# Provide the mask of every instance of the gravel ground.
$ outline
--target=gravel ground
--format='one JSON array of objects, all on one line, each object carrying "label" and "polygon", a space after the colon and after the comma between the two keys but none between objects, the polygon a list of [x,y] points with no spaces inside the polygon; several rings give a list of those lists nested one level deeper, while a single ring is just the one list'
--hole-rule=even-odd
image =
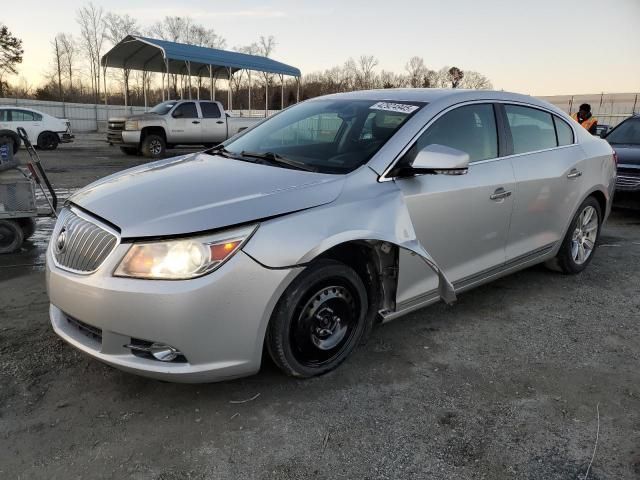
[{"label": "gravel ground", "polygon": [[[257,376],[225,383],[196,385],[162,383],[123,373],[83,356],[57,338],[49,326],[42,262],[51,220],[39,220],[39,232],[21,253],[0,257],[0,478],[211,479],[215,478],[314,479],[338,478],[353,479],[583,479],[599,439],[588,479],[639,479],[640,467],[640,211],[616,210],[605,229],[595,259],[585,273],[570,278],[535,267],[463,294],[455,306],[435,305],[375,329],[370,342],[334,373],[301,382],[283,376],[268,362]],[[125,156],[101,143],[102,136],[81,136],[75,145],[65,145],[56,151],[40,153],[62,197],[86,183],[145,160]]]}]

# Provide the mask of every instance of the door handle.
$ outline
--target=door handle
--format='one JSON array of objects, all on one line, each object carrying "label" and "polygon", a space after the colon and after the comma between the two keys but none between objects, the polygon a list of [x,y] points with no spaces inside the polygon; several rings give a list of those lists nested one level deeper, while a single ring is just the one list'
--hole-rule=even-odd
[{"label": "door handle", "polygon": [[501,188],[496,189],[494,193],[490,196],[490,199],[495,201],[500,200],[501,200],[510,196],[511,196],[512,192],[510,191],[505,190],[504,188],[500,187]]},{"label": "door handle", "polygon": [[223,124],[224,122],[220,120],[215,123],[219,124]]},{"label": "door handle", "polygon": [[192,121],[192,124],[198,124],[201,122],[199,121]]},{"label": "door handle", "polygon": [[570,173],[567,176],[567,178],[571,179],[580,177],[582,174],[582,172],[576,169],[572,169]]}]

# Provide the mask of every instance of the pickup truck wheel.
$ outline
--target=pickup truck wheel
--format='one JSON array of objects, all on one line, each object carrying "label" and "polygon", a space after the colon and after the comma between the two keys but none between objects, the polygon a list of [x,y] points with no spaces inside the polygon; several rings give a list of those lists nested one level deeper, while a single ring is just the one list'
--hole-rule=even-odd
[{"label": "pickup truck wheel", "polygon": [[143,140],[141,149],[144,156],[150,158],[159,158],[165,155],[166,149],[166,145],[165,141],[161,136],[153,134],[149,134]]},{"label": "pickup truck wheel", "polygon": [[59,139],[58,135],[52,132],[42,132],[38,137],[37,141],[37,145],[39,149],[46,150],[55,150],[59,143]]},{"label": "pickup truck wheel", "polygon": [[24,239],[24,235],[21,227],[17,222],[10,220],[0,220],[0,254],[9,253],[16,251],[21,247]]},{"label": "pickup truck wheel", "polygon": [[121,152],[122,152],[127,155],[133,156],[138,155],[138,148],[136,147],[120,147]]},{"label": "pickup truck wheel", "polygon": [[343,263],[331,260],[321,260],[313,263],[295,279],[283,294],[275,309],[268,328],[265,343],[271,357],[278,367],[288,375],[303,378],[324,374],[334,369],[348,357],[361,341],[372,319],[368,312],[368,297],[365,285],[357,273],[351,268]]},{"label": "pickup truck wheel", "polygon": [[36,222],[34,218],[26,217],[28,218],[21,218],[17,220],[17,221],[22,229],[23,233],[24,239],[25,240],[29,239],[35,232],[36,228]]}]

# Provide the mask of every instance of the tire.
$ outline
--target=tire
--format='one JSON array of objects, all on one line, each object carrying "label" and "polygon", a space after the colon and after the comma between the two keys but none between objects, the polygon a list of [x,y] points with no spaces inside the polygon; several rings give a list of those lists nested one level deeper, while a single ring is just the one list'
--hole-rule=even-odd
[{"label": "tire", "polygon": [[120,151],[125,154],[129,156],[136,156],[139,154],[138,149],[137,147],[120,147]]},{"label": "tire", "polygon": [[351,268],[343,263],[332,260],[321,260],[313,263],[296,278],[282,295],[274,311],[268,327],[265,341],[270,357],[283,372],[293,377],[306,378],[324,374],[336,368],[351,354],[371,327],[373,320],[369,314],[369,303],[367,290],[360,276]]},{"label": "tire", "polygon": [[580,206],[572,220],[559,251],[557,255],[550,266],[565,274],[576,274],[582,272],[590,263],[595,253],[602,224],[602,214],[599,202],[593,197],[588,197]]},{"label": "tire", "polygon": [[24,240],[24,235],[21,227],[17,222],[10,220],[0,220],[0,254],[9,253],[16,251],[21,247]]},{"label": "tire", "polygon": [[36,228],[36,223],[35,219],[31,218],[22,218],[18,220],[21,229],[22,228],[24,239],[25,240],[29,239],[35,232]]},{"label": "tire", "polygon": [[52,132],[42,132],[38,137],[37,141],[37,145],[39,149],[46,150],[54,150],[58,147],[59,139],[58,135]]},{"label": "tire", "polygon": [[166,151],[166,144],[164,139],[162,136],[154,134],[149,134],[142,140],[141,150],[143,155],[148,158],[160,158],[164,156]]}]

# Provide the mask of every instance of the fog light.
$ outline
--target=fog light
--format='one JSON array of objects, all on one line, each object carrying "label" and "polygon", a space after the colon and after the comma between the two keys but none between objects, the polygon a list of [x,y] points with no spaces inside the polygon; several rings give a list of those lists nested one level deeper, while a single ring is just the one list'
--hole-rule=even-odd
[{"label": "fog light", "polygon": [[170,362],[176,359],[176,358],[182,354],[178,350],[171,346],[165,344],[159,343],[153,343],[149,348],[149,353],[156,359],[160,361],[166,362]]}]

